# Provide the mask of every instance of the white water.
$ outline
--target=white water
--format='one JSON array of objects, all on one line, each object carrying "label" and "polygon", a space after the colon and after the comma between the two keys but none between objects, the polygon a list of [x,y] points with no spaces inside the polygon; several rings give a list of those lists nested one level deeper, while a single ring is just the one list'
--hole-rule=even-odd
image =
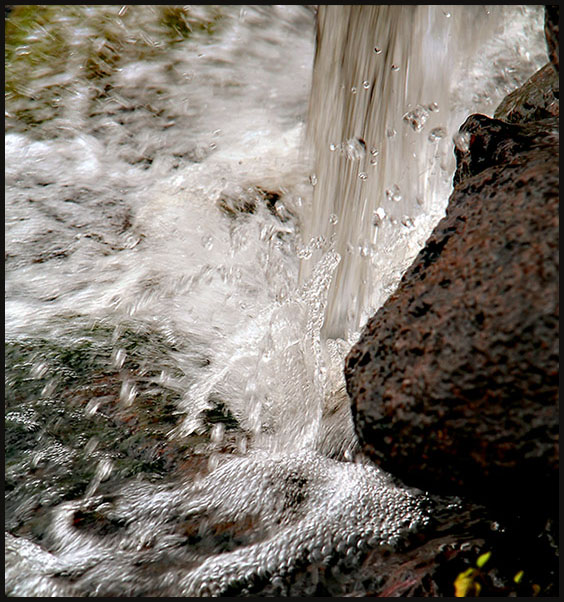
[{"label": "white water", "polygon": [[[71,527],[74,509],[99,504],[95,491],[111,461],[98,457],[100,471],[84,499],[58,505],[51,530],[53,557],[45,564],[42,552],[10,538],[9,585],[17,595],[67,592],[130,595],[150,589],[183,595],[219,592],[233,581],[255,573],[284,576],[300,553],[310,557],[368,540],[372,546],[395,540],[406,526],[425,523],[420,497],[394,485],[374,466],[351,463],[356,443],[342,376],[343,360],[362,321],[385,300],[443,212],[452,176],[452,134],[466,115],[477,110],[492,113],[500,99],[546,61],[540,8],[506,7],[494,35],[475,53],[471,41],[460,49],[441,43],[453,31],[461,33],[476,7],[419,7],[412,39],[403,8],[380,19],[376,32],[398,31],[393,52],[377,54],[365,31],[346,43],[338,13],[323,12],[325,39],[319,49],[348,55],[370,57],[334,80],[329,72],[317,67],[309,96],[314,53],[314,17],[302,6],[221,6],[220,28],[212,36],[200,33],[166,46],[156,25],[157,7],[90,7],[61,23],[73,51],[66,61],[44,63],[20,92],[24,98],[7,104],[6,159],[6,335],[8,340],[48,339],[70,345],[88,336],[89,328],[98,323],[113,329],[115,367],[123,366],[125,350],[119,342],[126,327],[162,338],[171,351],[148,353],[145,364],[160,371],[154,385],[177,393],[178,422],[168,436],[177,439],[209,430],[204,413],[220,401],[238,422],[238,447],[233,454],[212,454],[206,480],[157,486],[133,482],[106,513],[126,517],[130,525],[121,539],[95,540]],[[253,545],[209,556],[177,551],[178,536],[167,531],[167,513],[191,513],[198,505],[213,509],[215,520],[239,520],[252,513],[268,535]],[[84,56],[105,39],[126,39],[121,62],[102,83],[84,76]],[[135,565],[136,551],[152,531],[154,553],[181,559],[149,587]],[[284,492],[291,474],[303,479],[307,502],[291,512],[276,509],[275,498]],[[16,112],[26,107],[26,94],[49,99],[48,118],[33,129],[24,127]],[[438,102],[419,132],[401,120],[409,110]],[[134,406],[137,397],[136,374],[122,373],[121,404]],[[405,97],[386,84],[409,67],[419,83],[405,87]],[[307,101],[317,153],[315,166],[304,145]],[[61,569],[81,576],[75,590],[49,576]],[[45,396],[54,378],[39,357],[31,375],[46,380]],[[381,191],[400,185],[401,200],[386,203]],[[339,92],[342,81],[356,89],[354,102]],[[354,136],[365,139],[366,152],[345,144]],[[215,425],[210,444],[222,442],[224,428]],[[213,7],[201,6],[193,19],[208,18]],[[373,87],[380,90],[379,102],[365,100]],[[40,43],[45,32],[40,27],[28,43]],[[440,126],[447,133],[429,142],[430,133]],[[263,191],[279,195],[270,209]],[[147,46],[148,58],[126,48]],[[373,212],[384,209],[375,229]],[[328,301],[330,319],[322,337]]]}]

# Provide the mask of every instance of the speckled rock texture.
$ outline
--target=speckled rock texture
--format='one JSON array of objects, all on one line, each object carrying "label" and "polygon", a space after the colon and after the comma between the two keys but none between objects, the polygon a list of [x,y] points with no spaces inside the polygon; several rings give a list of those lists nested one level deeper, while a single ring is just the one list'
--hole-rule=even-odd
[{"label": "speckled rock texture", "polygon": [[[498,112],[512,122],[472,114],[460,129],[465,133],[469,148],[457,151],[457,169],[446,217],[440,222],[392,296],[370,321],[346,360],[345,374],[356,426],[364,451],[378,464],[408,484],[437,493],[463,496],[541,525],[558,514],[558,387],[559,363],[558,342],[559,148],[557,92],[534,94],[531,106],[515,103],[507,110]],[[546,28],[552,61],[557,54],[558,13],[548,7]],[[551,78],[551,74],[542,69],[536,79]],[[521,90],[514,95],[531,100],[531,96]]]},{"label": "speckled rock texture", "polygon": [[545,5],[545,34],[547,42],[548,51],[550,60],[556,71],[559,71],[559,5]]}]

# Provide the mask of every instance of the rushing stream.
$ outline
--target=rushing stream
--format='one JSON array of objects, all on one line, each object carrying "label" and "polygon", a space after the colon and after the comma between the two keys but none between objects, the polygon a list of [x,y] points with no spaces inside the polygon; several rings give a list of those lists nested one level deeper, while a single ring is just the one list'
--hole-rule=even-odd
[{"label": "rushing stream", "polygon": [[453,136],[466,115],[477,110],[491,114],[501,99],[546,62],[542,7],[378,6],[319,8],[316,52],[316,10],[299,5],[101,6],[15,6],[6,23],[6,593],[15,596],[124,596],[243,595],[261,588],[287,596],[295,568],[309,566],[307,591],[316,592],[321,572],[334,583],[323,591],[349,593],[356,587],[353,569],[367,550],[397,542],[405,533],[424,527],[431,511],[426,494],[405,488],[359,456],[342,373],[343,360],[366,318],[384,302],[444,211],[453,173]]}]

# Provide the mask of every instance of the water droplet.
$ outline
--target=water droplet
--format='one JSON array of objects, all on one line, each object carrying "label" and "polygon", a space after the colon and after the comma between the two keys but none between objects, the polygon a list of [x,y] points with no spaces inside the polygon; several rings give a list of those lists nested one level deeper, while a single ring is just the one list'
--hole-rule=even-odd
[{"label": "water droplet", "polygon": [[221,443],[224,437],[225,427],[223,423],[219,422],[212,427],[210,435],[210,438],[213,443]]},{"label": "water droplet", "polygon": [[429,116],[429,112],[421,105],[417,105],[413,110],[406,112],[403,116],[403,121],[407,124],[411,126],[414,131],[419,132],[423,127]]},{"label": "water droplet", "polygon": [[437,112],[439,111],[439,107],[438,103],[434,102],[433,102],[428,105],[427,104],[427,109],[431,112]]},{"label": "water droplet", "polygon": [[310,248],[306,247],[299,250],[298,249],[297,255],[299,259],[309,259],[312,255],[312,251]]},{"label": "water droplet", "polygon": [[135,385],[126,380],[122,384],[120,392],[120,400],[126,407],[132,404],[137,394],[137,389]]},{"label": "water droplet", "polygon": [[48,369],[48,365],[44,362],[40,362],[33,365],[30,372],[32,378],[36,379],[40,379],[41,378],[46,374]]},{"label": "water droplet", "polygon": [[469,132],[463,132],[461,131],[454,135],[453,139],[456,149],[463,153],[465,153],[469,151],[470,140],[470,136]]},{"label": "water droplet", "polygon": [[364,181],[365,180],[366,180],[368,176],[367,175],[365,172],[360,172],[359,174],[359,178]]},{"label": "water droplet", "polygon": [[211,472],[215,470],[218,466],[219,464],[220,458],[219,454],[214,454],[212,453],[209,458],[208,461],[208,470]]},{"label": "water droplet", "polygon": [[395,72],[399,71],[400,67],[396,64],[392,64],[391,69],[391,70]]},{"label": "water droplet", "polygon": [[208,250],[211,250],[213,247],[213,238],[211,235],[207,235],[203,237],[201,241],[203,246]]},{"label": "water droplet", "polygon": [[338,146],[332,143],[331,143],[329,147],[330,151],[333,152],[337,150]]},{"label": "water droplet", "polygon": [[363,88],[365,89],[369,89],[370,87],[370,82],[367,80],[366,79],[363,83]]},{"label": "water droplet", "polygon": [[442,127],[437,127],[433,129],[432,129],[427,139],[431,142],[435,142],[443,138],[447,135],[446,129]]},{"label": "water droplet", "polygon": [[376,48],[375,46],[374,51],[377,54],[381,54],[382,50],[381,48],[377,47]]},{"label": "water droplet", "polygon": [[316,186],[318,181],[317,176],[316,174],[311,174],[309,178],[310,182],[312,186]]},{"label": "water droplet", "polygon": [[451,17],[451,13],[449,12],[445,12],[442,14],[444,14],[446,18],[450,18]]},{"label": "water droplet", "polygon": [[357,91],[356,87],[352,87],[351,89],[351,93],[354,94],[358,93],[357,92]]},{"label": "water droplet", "polygon": [[124,349],[117,349],[114,353],[113,357],[113,361],[112,363],[115,368],[118,369],[122,368],[123,365],[126,357],[126,353]]},{"label": "water droplet", "polygon": [[378,164],[377,160],[375,158],[371,158],[370,161],[370,165],[375,166]]},{"label": "water droplet", "polygon": [[334,225],[338,223],[339,219],[337,215],[333,213],[329,215],[329,222]]},{"label": "water droplet", "polygon": [[385,212],[384,208],[380,207],[378,209],[373,212],[373,222],[374,226],[379,227],[386,216],[386,212]]},{"label": "water droplet", "polygon": [[344,143],[342,150],[348,160],[359,160],[365,155],[366,147],[364,143],[361,139],[355,138],[351,138]]},{"label": "water droplet", "polygon": [[97,467],[96,472],[95,478],[100,482],[107,480],[111,474],[113,470],[113,464],[111,460],[107,458],[100,461]]},{"label": "water droplet", "polygon": [[401,224],[408,229],[413,229],[414,227],[414,222],[413,218],[404,215],[401,219]]},{"label": "water droplet", "polygon": [[372,147],[370,151],[370,154],[373,156],[377,156],[379,155],[379,151],[374,147]]},{"label": "water droplet", "polygon": [[398,185],[397,184],[393,184],[390,188],[386,189],[386,196],[389,201],[399,202],[402,198],[400,189]]},{"label": "water droplet", "polygon": [[386,131],[386,136],[391,139],[395,137],[397,132],[396,131],[394,128],[388,128]]}]

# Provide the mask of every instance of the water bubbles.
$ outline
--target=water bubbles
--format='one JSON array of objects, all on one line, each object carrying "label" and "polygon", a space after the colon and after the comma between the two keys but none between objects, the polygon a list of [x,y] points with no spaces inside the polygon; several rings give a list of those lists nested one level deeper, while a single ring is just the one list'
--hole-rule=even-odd
[{"label": "water bubbles", "polygon": [[314,173],[309,176],[310,185],[311,184],[312,186],[316,186],[318,182],[318,179],[316,174]]},{"label": "water bubbles", "polygon": [[335,152],[338,148],[338,145],[331,143],[329,146],[329,148],[331,152]]},{"label": "water bubbles", "polygon": [[470,133],[461,131],[454,135],[453,139],[456,149],[463,153],[469,152],[470,140]]},{"label": "water bubbles", "polygon": [[333,225],[335,225],[337,224],[339,220],[338,216],[334,213],[331,213],[329,217],[329,223]]},{"label": "water bubbles", "polygon": [[378,55],[382,53],[382,49],[378,47],[374,47],[374,52]]},{"label": "water bubbles", "polygon": [[429,132],[428,140],[431,142],[435,142],[443,138],[447,135],[447,130],[443,127],[437,127],[433,129],[432,129],[430,133]]},{"label": "water bubbles", "polygon": [[414,131],[419,132],[423,127],[429,116],[429,113],[427,109],[421,105],[417,105],[413,110],[406,112],[403,116],[403,121],[411,127]]},{"label": "water bubbles", "polygon": [[398,202],[402,200],[402,197],[400,189],[398,185],[397,184],[393,184],[390,188],[386,189],[385,193],[388,200],[389,201]]},{"label": "water bubbles", "polygon": [[369,81],[367,80],[366,79],[363,83],[363,88],[367,90],[369,89],[371,85]]},{"label": "water bubbles", "polygon": [[433,102],[428,105],[427,106],[428,111],[433,112],[438,112],[439,110],[439,106],[437,102]]},{"label": "water bubbles", "polygon": [[356,94],[357,92],[357,88],[353,86],[352,88],[351,86],[351,92],[352,94]]},{"label": "water bubbles", "polygon": [[366,173],[364,172],[360,172],[358,175],[359,178],[363,181],[365,181],[367,178],[368,177]]},{"label": "water bubbles", "polygon": [[391,71],[396,72],[400,70],[400,69],[399,65],[395,64],[392,64],[391,69]]}]

